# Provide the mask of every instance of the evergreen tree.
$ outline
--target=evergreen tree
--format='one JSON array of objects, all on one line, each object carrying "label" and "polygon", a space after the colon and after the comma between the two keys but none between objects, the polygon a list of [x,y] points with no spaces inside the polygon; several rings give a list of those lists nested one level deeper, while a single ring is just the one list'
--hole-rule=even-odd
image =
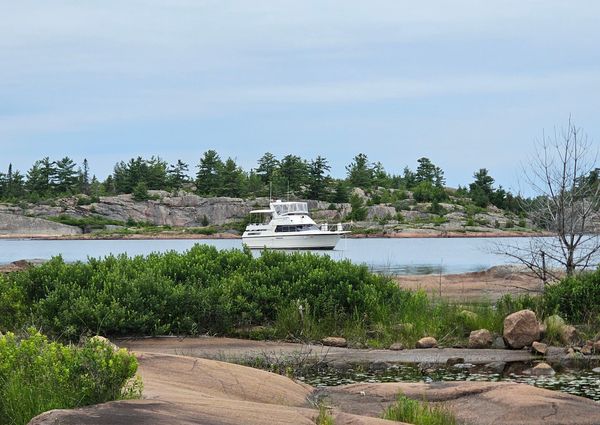
[{"label": "evergreen tree", "polygon": [[90,180],[89,167],[88,160],[84,158],[83,165],[83,169],[79,169],[79,192],[87,195],[90,195]]},{"label": "evergreen tree", "polygon": [[262,180],[265,185],[269,185],[273,180],[273,176],[276,171],[279,167],[279,162],[271,152],[266,152],[258,161],[258,167],[256,170],[256,174],[260,176]]},{"label": "evergreen tree", "polygon": [[198,166],[198,171],[196,177],[196,187],[199,195],[210,196],[217,194],[221,185],[219,173],[223,167],[223,164],[217,152],[213,150],[209,150],[205,152]]},{"label": "evergreen tree", "polygon": [[482,168],[473,174],[475,181],[469,185],[469,194],[475,205],[483,208],[487,207],[494,197],[494,191],[493,186],[494,180],[488,173],[488,169]]},{"label": "evergreen tree", "polygon": [[65,194],[75,192],[77,191],[78,176],[75,170],[76,164],[70,157],[65,157],[55,163],[56,170],[54,178],[54,190],[59,194]]},{"label": "evergreen tree", "polygon": [[247,195],[255,196],[264,196],[268,195],[268,191],[266,190],[266,186],[263,182],[262,178],[252,170],[251,170],[246,179],[245,188]]},{"label": "evergreen tree", "polygon": [[437,187],[440,188],[445,184],[444,174],[442,169],[434,165],[431,160],[425,157],[423,157],[417,160],[418,164],[415,176],[415,183],[418,184],[422,182],[428,182]]},{"label": "evergreen tree", "polygon": [[286,193],[288,190],[294,193],[300,192],[302,186],[306,180],[308,171],[307,163],[301,158],[295,155],[286,155],[281,161],[279,165],[277,184],[278,193]]},{"label": "evergreen tree", "polygon": [[372,185],[373,171],[368,162],[368,158],[364,153],[360,153],[355,156],[353,162],[346,167],[347,175],[348,180],[353,187],[359,187],[365,189],[369,189]]},{"label": "evergreen tree", "polygon": [[237,165],[232,158],[228,158],[220,171],[219,181],[221,182],[220,186],[218,189],[217,194],[221,196],[240,197],[245,194],[244,187],[244,175],[242,170]]},{"label": "evergreen tree", "polygon": [[56,173],[54,162],[50,161],[48,157],[46,157],[35,162],[27,173],[27,178],[26,187],[29,192],[40,197],[45,197],[51,194],[53,187],[53,183]]},{"label": "evergreen tree", "polygon": [[330,200],[335,203],[348,203],[350,196],[350,190],[347,183],[343,180],[336,180],[334,187],[334,191],[332,196]]},{"label": "evergreen tree", "polygon": [[373,164],[372,171],[373,181],[373,185],[376,187],[390,188],[392,179],[389,174],[385,170],[383,164],[380,162],[376,162],[378,163]]},{"label": "evergreen tree", "polygon": [[172,188],[177,189],[181,189],[184,183],[190,182],[189,181],[188,173],[189,169],[189,165],[180,160],[178,160],[176,164],[170,166],[167,172],[169,185]]},{"label": "evergreen tree", "polygon": [[317,156],[308,166],[307,191],[306,196],[310,199],[320,200],[324,199],[327,191],[327,186],[328,176],[326,173],[330,171],[330,167],[327,160],[321,156]]},{"label": "evergreen tree", "polygon": [[141,182],[145,184],[148,189],[159,190],[168,188],[167,167],[167,163],[159,158],[153,156],[148,160],[141,157],[133,158],[126,163],[122,161],[116,164],[113,171],[114,189],[117,193],[132,193],[135,187]]}]

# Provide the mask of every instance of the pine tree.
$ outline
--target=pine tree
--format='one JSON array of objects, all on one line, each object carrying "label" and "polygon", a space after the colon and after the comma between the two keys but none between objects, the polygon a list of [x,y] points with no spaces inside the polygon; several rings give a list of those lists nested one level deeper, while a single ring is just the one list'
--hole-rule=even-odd
[{"label": "pine tree", "polygon": [[346,167],[348,182],[354,187],[366,189],[372,188],[373,171],[368,162],[368,158],[364,153],[360,153],[355,156],[353,162]]},{"label": "pine tree", "polygon": [[217,152],[213,150],[209,150],[205,152],[198,166],[198,171],[196,177],[196,187],[199,195],[209,196],[213,196],[218,193],[221,184],[219,176],[220,172],[223,167],[223,164]]},{"label": "pine tree", "polygon": [[307,184],[308,186],[306,196],[310,199],[323,200],[327,191],[327,181],[329,178],[326,173],[330,171],[330,167],[327,160],[321,156],[317,156],[308,166],[308,178]]}]

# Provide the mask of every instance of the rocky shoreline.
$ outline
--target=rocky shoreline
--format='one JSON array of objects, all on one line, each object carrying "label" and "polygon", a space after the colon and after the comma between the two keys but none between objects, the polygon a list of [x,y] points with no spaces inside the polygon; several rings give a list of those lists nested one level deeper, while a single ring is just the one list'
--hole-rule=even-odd
[{"label": "rocky shoreline", "polygon": [[[441,405],[450,410],[459,422],[466,425],[519,424],[559,425],[576,423],[584,425],[600,424],[600,404],[581,397],[522,384],[505,382],[434,382],[362,383],[330,387],[316,388],[281,375],[221,361],[225,357],[242,353],[253,355],[276,347],[273,342],[268,348],[262,342],[211,338],[165,339],[117,341],[119,345],[132,349],[138,358],[140,374],[144,383],[143,399],[118,401],[71,410],[54,410],[42,414],[31,421],[31,425],[62,424],[120,424],[141,423],[190,425],[194,424],[215,425],[236,424],[263,425],[267,416],[270,422],[281,424],[315,424],[322,409],[338,425],[372,425],[398,423],[380,419],[384,410],[395,403],[399,394],[415,400]],[[520,351],[494,350],[501,353],[520,353]],[[297,351],[303,347],[296,344],[291,344]],[[211,359],[211,351],[213,356],[220,355],[220,360]],[[442,351],[429,348],[429,352]]]},{"label": "rocky shoreline", "polygon": [[[39,234],[16,233],[12,234],[0,234],[0,239],[20,239],[43,240],[155,240],[174,239],[197,240],[232,239],[241,239],[241,235],[226,232],[207,235],[195,234],[181,232],[166,231],[155,233],[106,234],[98,233],[57,235]],[[552,234],[536,232],[451,232],[428,233],[413,231],[410,230],[399,233],[357,233],[348,235],[347,238],[354,239],[375,239],[379,238],[388,239],[451,238],[508,238],[542,236],[550,236]]]},{"label": "rocky shoreline", "polygon": [[[152,199],[138,202],[129,194],[103,197],[92,199],[84,196],[64,198],[40,203],[0,204],[0,238],[71,239],[109,239],[220,238],[239,237],[244,221],[250,211],[268,205],[269,198],[245,199],[221,197],[204,198],[191,193],[183,192],[175,194],[163,191],[149,191]],[[458,204],[440,204],[443,214],[431,213],[431,203],[417,203],[413,200],[407,200],[406,205],[375,204],[365,206],[365,221],[351,221],[352,206],[347,203],[330,203],[322,201],[307,200],[311,214],[318,223],[347,223],[353,232],[353,237],[415,238],[513,237],[539,235],[532,230],[529,221],[491,206],[475,213]]]}]

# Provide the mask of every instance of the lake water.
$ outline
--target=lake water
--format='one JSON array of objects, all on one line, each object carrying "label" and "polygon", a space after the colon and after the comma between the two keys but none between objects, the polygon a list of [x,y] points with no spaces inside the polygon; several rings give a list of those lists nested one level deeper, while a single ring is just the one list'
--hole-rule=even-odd
[{"label": "lake water", "polygon": [[[342,239],[334,251],[315,251],[323,255],[328,255],[335,259],[348,259],[355,263],[365,264],[377,272],[396,274],[447,274],[480,271],[496,265],[509,264],[508,258],[492,253],[495,244],[504,242],[513,244],[527,243],[527,238],[408,238],[402,239],[371,238],[367,239]],[[171,250],[182,252],[198,243],[212,245],[220,249],[242,248],[241,239],[155,240],[41,240],[12,239],[0,241],[0,265],[23,259],[47,259],[61,254],[65,261],[85,260],[89,257],[102,257],[111,254],[126,253],[131,256]],[[256,255],[260,255],[260,251],[256,251]]]}]

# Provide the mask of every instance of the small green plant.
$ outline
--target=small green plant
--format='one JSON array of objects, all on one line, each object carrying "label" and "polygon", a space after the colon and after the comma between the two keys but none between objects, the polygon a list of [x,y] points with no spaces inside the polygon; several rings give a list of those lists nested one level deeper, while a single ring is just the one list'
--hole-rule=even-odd
[{"label": "small green plant", "polygon": [[134,188],[132,193],[133,195],[133,199],[136,201],[145,201],[150,199],[151,198],[148,192],[148,188],[145,182],[139,182]]},{"label": "small green plant", "polygon": [[544,320],[544,324],[546,327],[545,337],[544,338],[547,343],[554,345],[562,345],[562,334],[564,329],[566,325],[564,321],[559,315],[553,315],[548,317]]},{"label": "small green plant", "polygon": [[319,414],[316,420],[316,424],[319,425],[334,425],[333,417],[330,414],[328,410],[322,402],[319,406]]},{"label": "small green plant", "polygon": [[204,227],[208,226],[209,224],[209,220],[207,216],[205,215],[204,214],[201,221],[201,225]]},{"label": "small green plant", "polygon": [[398,397],[396,403],[387,409],[383,415],[383,419],[409,423],[416,425],[455,425],[458,423],[455,417],[448,409],[443,406],[431,405],[426,401],[419,401],[411,399],[401,394]]}]

